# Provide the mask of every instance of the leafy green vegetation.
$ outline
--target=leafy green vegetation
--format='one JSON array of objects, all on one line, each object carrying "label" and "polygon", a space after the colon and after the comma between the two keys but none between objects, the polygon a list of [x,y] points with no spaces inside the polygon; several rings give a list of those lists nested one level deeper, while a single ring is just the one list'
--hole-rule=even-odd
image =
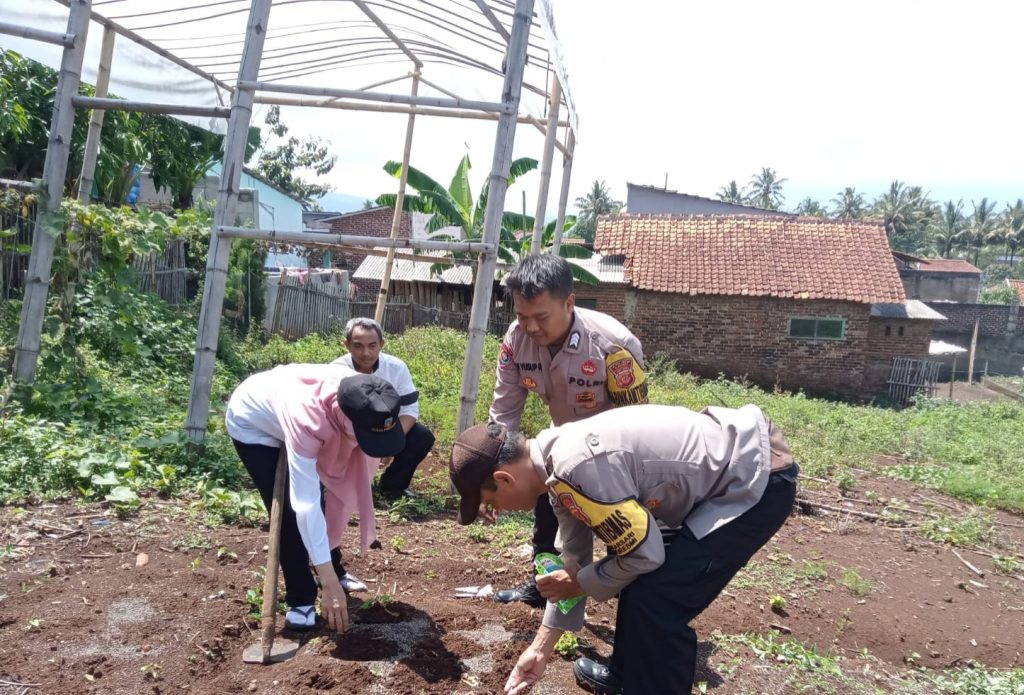
[{"label": "leafy green vegetation", "polygon": [[741,644],[751,649],[761,661],[767,660],[789,664],[806,671],[818,671],[833,675],[841,675],[839,658],[830,653],[819,655],[814,644],[808,645],[791,639],[781,640],[773,633],[762,635],[750,633],[725,638],[726,640]]},{"label": "leafy green vegetation", "polygon": [[572,632],[564,632],[559,638],[555,645],[554,649],[556,653],[565,659],[575,659],[579,646],[579,641],[577,635]]},{"label": "leafy green vegetation", "polygon": [[[65,287],[74,289],[74,302],[55,292],[47,318],[37,382],[30,388],[18,387],[0,410],[0,503],[71,497],[108,502],[127,513],[149,495],[189,498],[210,523],[254,523],[265,514],[221,424],[223,405],[234,386],[248,374],[286,362],[328,362],[343,352],[341,335],[312,335],[300,340],[266,339],[256,327],[242,338],[227,327],[222,330],[212,392],[212,407],[207,440],[201,447],[189,444],[181,433],[187,405],[197,312],[194,306],[174,310],[155,297],[130,288],[114,269],[136,250],[149,247],[146,235],[170,233],[153,217],[126,248],[114,217],[97,225],[115,238],[94,243],[101,252],[95,271],[83,272],[71,260],[62,265]],[[650,360],[651,401],[701,409],[709,405],[756,403],[781,425],[805,473],[844,482],[847,490],[856,486],[855,469],[872,468],[990,506],[1024,510],[1024,470],[1018,465],[1019,451],[1024,450],[1024,406],[1013,402],[963,403],[929,400],[904,410],[812,399],[802,394],[773,393],[723,378],[705,382],[673,370],[671,361],[657,356]],[[454,439],[466,335],[453,330],[428,326],[387,338],[386,349],[407,361],[421,393],[421,419],[437,435],[437,452],[444,457]],[[446,476],[441,472],[429,478],[417,477],[416,487],[427,494],[393,503],[388,511],[396,522],[445,512],[448,493]],[[961,545],[985,538],[986,519],[968,517],[957,520],[938,519],[923,528],[934,539]],[[8,374],[21,306],[17,300],[0,303],[0,360]],[[499,341],[490,335],[485,342],[476,419],[486,419]],[[549,415],[538,398],[530,396],[522,423],[530,436],[550,424]],[[519,521],[508,516],[508,524],[488,528],[487,541],[503,546],[520,541]],[[102,217],[86,208],[68,207],[68,215]],[[784,573],[809,583],[819,578],[798,577],[799,568],[787,567]],[[877,463],[879,454],[894,463]]]},{"label": "leafy green vegetation", "polygon": [[986,515],[970,514],[966,516],[955,518],[943,515],[935,519],[930,519],[923,523],[920,530],[925,537],[930,540],[957,546],[966,546],[975,545],[988,539],[992,533],[991,521]]},{"label": "leafy green vegetation", "polygon": [[838,582],[854,595],[858,597],[864,597],[874,589],[874,585],[869,581],[863,578],[856,568],[847,568]]}]

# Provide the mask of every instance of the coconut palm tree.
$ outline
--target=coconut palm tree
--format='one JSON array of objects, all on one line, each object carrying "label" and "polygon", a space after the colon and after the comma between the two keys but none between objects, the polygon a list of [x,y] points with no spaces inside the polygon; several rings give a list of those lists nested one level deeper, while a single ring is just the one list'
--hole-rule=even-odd
[{"label": "coconut palm tree", "polygon": [[855,187],[845,187],[843,191],[837,193],[837,197],[831,200],[834,210],[834,217],[843,220],[853,220],[862,219],[865,215],[865,201],[863,195],[856,192]]},{"label": "coconut palm tree", "polygon": [[929,230],[933,220],[938,216],[938,209],[919,186],[906,186],[903,182],[893,181],[888,191],[880,196],[872,205],[871,216],[882,221],[885,227],[891,246],[895,249],[912,253],[921,253],[931,246]]},{"label": "coconut palm tree", "polygon": [[987,197],[983,197],[979,202],[972,201],[973,211],[969,221],[966,237],[969,248],[974,249],[974,265],[978,264],[980,253],[983,247],[995,240],[992,235],[994,231],[998,236],[997,217],[993,214],[996,206],[996,201],[989,202]]},{"label": "coconut palm tree", "polygon": [[963,213],[963,203],[961,199],[955,203],[951,201],[947,201],[944,206],[942,212],[933,225],[932,230],[934,237],[937,251],[942,258],[950,258],[953,251],[963,245],[966,228],[966,219]]},{"label": "coconut palm tree", "polygon": [[739,187],[735,180],[730,180],[728,184],[721,187],[716,195],[717,198],[722,201],[735,204],[746,204],[747,200],[747,195],[745,191]]},{"label": "coconut palm tree", "polygon": [[1024,199],[1018,198],[1015,204],[1011,206],[1008,204],[1000,222],[1004,229],[1003,235],[1009,257],[1009,264],[1012,269],[1017,250],[1024,246]]},{"label": "coconut palm tree", "polygon": [[819,202],[809,197],[807,197],[799,203],[795,210],[798,215],[809,217],[823,218],[827,218],[827,211]]},{"label": "coconut palm tree", "polygon": [[598,216],[617,212],[622,208],[622,202],[612,198],[610,193],[604,181],[594,180],[590,189],[586,195],[576,198],[576,204],[579,212],[573,234],[586,240],[587,244],[593,244],[596,232],[596,225]]},{"label": "coconut palm tree", "polygon": [[771,210],[779,210],[786,197],[782,193],[782,185],[788,179],[778,177],[777,172],[767,167],[763,167],[760,173],[752,176],[749,184],[750,192],[747,199],[748,203],[759,208]]}]

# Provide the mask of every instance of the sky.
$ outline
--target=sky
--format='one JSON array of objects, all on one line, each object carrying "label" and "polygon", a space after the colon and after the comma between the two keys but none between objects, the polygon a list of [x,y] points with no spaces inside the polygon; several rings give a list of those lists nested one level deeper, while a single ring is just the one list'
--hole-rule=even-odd
[{"label": "sky", "polygon": [[[614,197],[624,201],[627,181],[710,197],[733,179],[743,186],[765,166],[784,178],[785,207],[791,209],[807,196],[826,204],[846,186],[856,187],[870,202],[895,179],[922,187],[936,200],[977,200],[984,196],[999,201],[998,209],[1024,195],[1024,191],[1020,27],[1024,25],[1024,3],[1001,0],[863,0],[854,4],[805,0],[629,0],[552,0],[580,123],[569,201],[585,194],[595,180],[604,181]],[[401,158],[406,122],[405,115],[284,107],[282,115],[293,136],[316,135],[328,141],[338,163],[325,179],[338,192],[360,200],[396,190],[398,183],[381,169],[386,160]],[[484,182],[493,158],[494,122],[418,117],[412,151],[413,165],[446,184],[463,154],[470,155],[475,190]],[[506,209],[535,211],[539,173],[531,173],[510,189]],[[518,126],[513,155],[540,158],[544,137],[530,125]],[[64,23],[67,9],[51,1],[0,0],[0,8],[21,9],[34,18],[45,9]],[[557,152],[546,216],[555,215],[561,175],[561,158]],[[308,78],[318,85],[353,87],[340,76]],[[180,45],[193,27],[161,29]],[[271,12],[271,24],[284,18],[284,6]],[[496,100],[497,95],[470,93],[463,96]],[[98,31],[88,50],[98,53]],[[115,55],[115,77],[124,61]],[[262,112],[256,111],[253,124],[261,125]],[[232,28],[245,18],[234,14]]]},{"label": "sky", "polygon": [[[785,206],[792,207],[808,195],[825,204],[846,186],[854,186],[871,200],[896,179],[925,188],[935,200],[976,200],[985,195],[1003,205],[1024,195],[1024,157],[1020,28],[1024,23],[1024,4],[980,0],[973,3],[900,0],[867,0],[857,3],[781,1],[686,2],[673,0],[555,0],[555,17],[564,48],[580,125],[569,200],[584,194],[594,180],[604,180],[615,197],[624,200],[628,182],[669,187],[673,190],[711,197],[732,178],[742,186],[763,167],[772,167],[784,179]],[[446,183],[464,149],[457,132],[453,144],[414,142],[413,163]],[[357,167],[348,173],[339,165],[331,176],[340,192],[370,196],[392,183]],[[467,129],[465,140],[481,181],[491,160],[491,133],[485,126],[479,136]],[[515,154],[539,156],[543,139],[531,126],[519,126]],[[524,187],[531,215],[537,202],[532,174],[510,192],[506,208],[519,209]],[[554,216],[561,166],[555,166],[548,210]],[[389,131],[399,155],[403,117]]]}]

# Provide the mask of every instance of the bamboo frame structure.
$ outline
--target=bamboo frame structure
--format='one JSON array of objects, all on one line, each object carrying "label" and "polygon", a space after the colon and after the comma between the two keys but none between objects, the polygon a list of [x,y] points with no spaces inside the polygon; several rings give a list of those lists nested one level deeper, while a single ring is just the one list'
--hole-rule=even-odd
[{"label": "bamboo frame structure", "polygon": [[472,253],[496,253],[497,243],[493,242],[457,241],[449,241],[430,239],[409,239],[403,238],[391,239],[353,235],[316,233],[293,231],[264,230],[233,226],[220,226],[216,228],[221,237],[325,247],[351,246],[356,247],[413,248],[433,250],[445,250]]},{"label": "bamboo frame structure", "polygon": [[[106,110],[102,109],[93,109],[90,119],[84,152],[82,170],[79,182],[78,199],[85,204],[90,201],[98,155],[100,138]],[[99,68],[94,94],[98,98],[106,98],[108,91],[111,65],[116,34],[110,27],[104,27]]]},{"label": "bamboo frame structure", "polygon": [[55,32],[46,31],[24,26],[0,22],[0,34],[10,35],[35,40],[71,48],[74,44],[75,36],[69,33],[60,34]]},{"label": "bamboo frame structure", "polygon": [[[534,0],[517,0],[508,48],[503,94],[503,101],[510,105],[510,113],[503,114],[498,125],[489,184],[489,192],[485,215],[483,241],[497,245],[510,171],[512,150],[517,122],[518,105],[521,94],[530,25],[533,12]],[[456,431],[460,433],[473,425],[478,397],[482,355],[497,259],[496,251],[482,253],[479,257],[470,319],[468,343],[463,371]]]},{"label": "bamboo frame structure", "polygon": [[544,226],[544,222],[551,176],[551,170],[554,150],[557,140],[557,124],[561,99],[561,88],[557,79],[553,81],[549,97],[549,111],[540,173],[541,179],[539,187],[530,254],[540,254]]},{"label": "bamboo frame structure", "polygon": [[[210,397],[227,276],[230,241],[220,233],[226,222],[234,219],[243,166],[244,154],[253,107],[252,91],[237,89],[233,95],[230,117],[224,143],[224,153],[218,193],[218,199],[211,234],[200,314],[186,423],[186,434],[195,441],[204,440],[209,414]],[[255,79],[258,75],[272,0],[253,0],[247,24],[245,45],[238,73],[238,82]]]},{"label": "bamboo frame structure", "polygon": [[437,108],[448,108],[463,109],[502,114],[506,113],[508,106],[497,103],[473,100],[396,94],[348,89],[281,84],[267,82],[239,81],[238,88],[244,90],[297,95],[355,99],[385,103],[403,104],[411,106],[427,106]]},{"label": "bamboo frame structure", "polygon": [[[254,97],[254,103],[273,105],[331,108],[345,110],[407,114],[414,112],[419,115],[423,115],[454,118],[499,121],[501,116],[496,113],[463,109],[454,109],[419,107],[397,104],[363,104],[311,97],[278,97],[259,94]],[[519,115],[516,122],[526,124],[534,123],[536,119],[527,115]],[[559,127],[570,127],[569,121],[559,121]]]},{"label": "bamboo frame structure", "polygon": [[[24,382],[34,381],[50,275],[56,239],[43,231],[48,219],[58,208],[67,171],[70,137],[75,108],[93,109],[78,196],[87,200],[91,190],[105,110],[118,110],[227,119],[220,183],[210,242],[185,430],[195,442],[204,439],[209,414],[211,385],[225,290],[229,249],[233,238],[326,247],[386,248],[392,266],[396,248],[452,250],[478,254],[474,301],[471,313],[457,430],[472,426],[478,394],[484,336],[487,332],[501,223],[517,123],[531,123],[545,133],[545,171],[542,196],[547,201],[553,148],[558,148],[570,163],[572,153],[558,143],[557,128],[571,129],[574,118],[568,93],[569,119],[559,121],[558,112],[563,96],[557,79],[550,100],[546,127],[518,110],[524,90],[544,96],[545,91],[524,81],[527,62],[537,65],[541,59],[529,53],[535,0],[516,0],[514,12],[500,8],[513,16],[509,31],[485,0],[473,0],[501,41],[468,30],[474,42],[505,54],[501,69],[480,64],[489,74],[504,75],[500,102],[467,99],[422,78],[423,61],[363,0],[352,1],[414,64],[415,69],[406,75],[372,84],[360,90],[316,88],[259,81],[272,0],[251,0],[236,81],[231,85],[116,22],[92,11],[92,0],[56,0],[70,9],[66,34],[0,23],[0,32],[64,46],[44,173],[47,203],[36,222],[14,365],[14,379]],[[241,228],[227,224],[234,219],[242,171],[242,159],[254,104],[275,104],[408,114],[407,137],[391,239]],[[482,241],[452,241],[428,239],[397,239],[416,115],[497,121]],[[219,106],[167,104],[107,97],[114,42],[117,34],[213,84]],[[105,27],[95,97],[78,96],[90,20]],[[410,95],[390,94],[369,90],[412,77]],[[425,83],[445,96],[421,96],[418,89]],[[538,201],[538,218],[542,223],[544,202]],[[224,106],[225,95],[231,95],[230,108]],[[445,262],[426,255],[416,259]]]},{"label": "bamboo frame structure", "polygon": [[555,231],[552,249],[553,255],[558,255],[560,250],[566,213],[575,144],[575,133],[569,128],[564,152],[563,167]]},{"label": "bamboo frame structure", "polygon": [[66,175],[75,113],[72,98],[79,88],[89,26],[91,0],[71,0],[66,34],[74,37],[72,47],[65,47],[58,79],[43,173],[46,189],[45,207],[37,216],[33,235],[32,250],[26,275],[24,297],[14,360],[14,379],[24,382],[33,382],[35,377],[56,238],[46,231],[50,220],[61,204],[64,180]]},{"label": "bamboo frame structure", "polygon": [[[396,195],[390,238],[392,240],[397,240],[404,211],[405,194],[407,183],[415,121],[415,113],[410,113],[408,117],[398,191]],[[386,259],[385,269],[379,290],[374,317],[378,324],[382,324],[388,296],[395,253],[394,247],[389,247]],[[420,80],[420,66],[417,64],[412,79],[411,94],[414,98],[417,94]]]},{"label": "bamboo frame structure", "polygon": [[89,97],[76,94],[73,98],[73,104],[76,108],[108,110],[116,110],[149,113],[203,116],[218,118],[230,118],[232,110],[228,108],[154,103],[112,98]]}]

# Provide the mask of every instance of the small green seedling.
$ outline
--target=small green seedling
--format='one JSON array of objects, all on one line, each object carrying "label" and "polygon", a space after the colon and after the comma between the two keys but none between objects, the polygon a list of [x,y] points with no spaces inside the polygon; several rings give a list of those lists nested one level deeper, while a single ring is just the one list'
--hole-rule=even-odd
[{"label": "small green seedling", "polygon": [[379,594],[363,602],[359,607],[360,610],[365,610],[377,605],[385,607],[393,601],[393,597],[388,594]]},{"label": "small green seedling", "polygon": [[230,551],[226,546],[221,546],[217,548],[216,558],[218,562],[224,564],[237,562],[238,558],[237,553]]},{"label": "small green seedling", "polygon": [[569,659],[575,659],[579,645],[577,636],[571,632],[564,632],[555,644],[555,652],[564,658]]},{"label": "small green seedling", "polygon": [[401,553],[405,545],[405,541],[403,537],[399,536],[395,536],[390,539],[390,545],[393,550],[397,553]]},{"label": "small green seedling", "polygon": [[40,618],[33,618],[28,621],[26,631],[31,632],[36,632],[40,630],[42,626],[43,622]]},{"label": "small green seedling", "polygon": [[156,681],[161,680],[161,676],[162,666],[157,663],[147,663],[140,667],[140,670],[145,680]]},{"label": "small green seedling", "polygon": [[197,570],[200,567],[202,559],[201,557],[197,556],[190,562],[190,566],[193,571]]},{"label": "small green seedling", "polygon": [[780,612],[785,610],[787,602],[783,596],[777,594],[770,597],[769,602],[770,609],[774,612]]}]

